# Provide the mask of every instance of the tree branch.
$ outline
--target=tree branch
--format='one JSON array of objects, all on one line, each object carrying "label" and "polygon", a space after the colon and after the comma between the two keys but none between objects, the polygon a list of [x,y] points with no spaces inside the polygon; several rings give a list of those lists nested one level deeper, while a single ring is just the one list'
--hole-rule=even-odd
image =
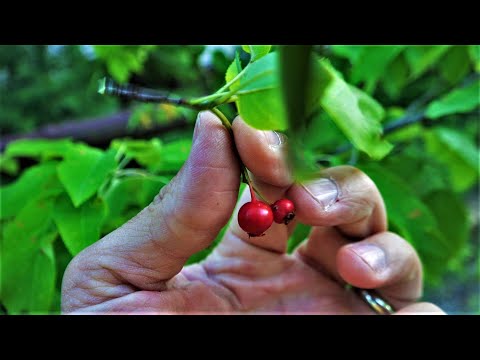
[{"label": "tree branch", "polygon": [[100,118],[96,118],[83,121],[69,121],[58,124],[49,124],[29,133],[8,135],[0,137],[0,151],[3,151],[9,143],[18,139],[31,138],[29,139],[40,138],[55,139],[69,137],[75,140],[82,141],[95,146],[108,145],[113,138],[122,137],[143,138],[170,131],[171,130],[185,127],[188,123],[186,119],[181,118],[166,124],[154,124],[151,128],[131,129],[127,129],[128,122],[131,112],[126,111],[111,116]]}]

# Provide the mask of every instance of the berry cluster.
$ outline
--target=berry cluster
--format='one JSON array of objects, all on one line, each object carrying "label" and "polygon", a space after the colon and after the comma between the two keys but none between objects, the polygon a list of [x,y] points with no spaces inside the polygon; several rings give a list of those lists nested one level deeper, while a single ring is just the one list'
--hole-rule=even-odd
[{"label": "berry cluster", "polygon": [[295,217],[295,208],[293,202],[285,198],[281,199],[270,205],[260,200],[256,199],[255,195],[251,186],[250,185],[251,201],[244,204],[240,209],[238,213],[238,225],[251,237],[263,236],[265,231],[271,226],[273,222],[287,224]]}]

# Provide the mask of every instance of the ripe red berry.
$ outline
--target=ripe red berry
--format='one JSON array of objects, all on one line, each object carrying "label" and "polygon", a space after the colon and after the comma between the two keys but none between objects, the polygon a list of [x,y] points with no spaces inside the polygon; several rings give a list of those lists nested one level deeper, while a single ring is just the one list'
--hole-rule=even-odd
[{"label": "ripe red berry", "polygon": [[295,207],[292,201],[284,198],[276,201],[271,207],[273,212],[274,220],[277,223],[282,224],[280,223],[288,224],[295,216]]},{"label": "ripe red berry", "polygon": [[269,205],[257,200],[255,200],[244,204],[240,209],[238,213],[238,223],[240,227],[252,237],[262,236],[267,229],[272,225],[273,221],[273,215],[272,210]]}]

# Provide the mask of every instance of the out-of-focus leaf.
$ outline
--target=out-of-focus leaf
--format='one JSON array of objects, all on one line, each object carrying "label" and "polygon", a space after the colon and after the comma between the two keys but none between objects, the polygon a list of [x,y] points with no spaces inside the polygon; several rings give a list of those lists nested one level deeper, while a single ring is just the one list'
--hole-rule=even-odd
[{"label": "out-of-focus leaf", "polygon": [[19,169],[19,165],[17,160],[8,156],[3,155],[5,154],[0,154],[0,172],[3,172],[11,176],[13,176],[17,175]]},{"label": "out-of-focus leaf", "polygon": [[355,45],[332,45],[331,47],[332,51],[335,55],[349,59],[352,64],[356,64],[357,62],[360,58],[365,48],[369,47],[367,46]]},{"label": "out-of-focus leaf", "polygon": [[155,172],[178,172],[187,159],[191,150],[192,142],[191,138],[185,138],[163,144],[162,153],[161,159],[155,164],[150,165],[148,168]]},{"label": "out-of-focus leaf", "polygon": [[351,78],[354,84],[357,84],[361,82],[365,82],[365,88],[367,92],[372,93],[376,83],[384,73],[388,65],[405,47],[400,45],[388,46],[376,46],[365,46],[359,56],[353,67]]},{"label": "out-of-focus leaf", "polygon": [[108,216],[105,220],[106,222],[104,231],[109,232],[119,227],[151,202],[158,193],[165,183],[153,177],[131,176],[113,180],[111,185],[105,195],[104,199],[108,209]]},{"label": "out-of-focus leaf", "polygon": [[16,157],[23,157],[40,158],[44,160],[55,157],[63,157],[71,148],[75,146],[71,140],[67,139],[52,140],[42,139],[23,139],[10,143],[7,147],[5,153],[7,156]]},{"label": "out-of-focus leaf", "polygon": [[480,80],[476,80],[469,85],[452,91],[439,99],[432,102],[428,105],[426,112],[426,116],[433,119],[456,113],[463,113],[472,111],[480,105]]},{"label": "out-of-focus leaf", "polygon": [[385,111],[380,103],[375,100],[375,99],[364,92],[358,88],[354,86],[350,85],[350,89],[357,98],[359,107],[361,111],[365,116],[367,118],[372,120],[376,122],[381,122],[385,117]]},{"label": "out-of-focus leaf", "polygon": [[115,151],[111,150],[104,153],[97,149],[85,147],[78,147],[69,151],[66,156],[66,159],[58,166],[57,171],[59,178],[67,191],[75,207],[79,206],[97,192],[97,191],[109,175],[117,166],[115,159]]},{"label": "out-of-focus leaf", "polygon": [[312,227],[304,224],[298,223],[295,228],[294,232],[292,234],[289,238],[287,246],[287,253],[292,253],[307,237]]},{"label": "out-of-focus leaf", "polygon": [[0,220],[17,215],[19,211],[31,201],[35,199],[56,195],[62,192],[63,188],[58,179],[56,172],[57,162],[46,162],[32,167],[23,172],[19,179],[8,185],[0,188]]},{"label": "out-of-focus leaf", "polygon": [[150,52],[155,49],[156,45],[121,45],[123,46],[115,45],[95,45],[94,50],[97,57],[105,62],[111,76],[117,81],[121,83],[127,81],[130,74],[141,71],[146,60]]},{"label": "out-of-focus leaf", "polygon": [[443,190],[430,193],[422,199],[431,210],[436,219],[440,230],[447,241],[449,247],[448,251],[451,258],[456,260],[467,243],[469,238],[469,221],[468,212],[464,203],[459,199],[458,195],[448,190]]},{"label": "out-of-focus leaf", "polygon": [[13,221],[7,223],[2,229],[0,256],[2,260],[2,271],[0,279],[0,300],[5,306],[10,314],[27,313],[42,313],[49,309],[53,296],[55,284],[55,262],[52,244],[57,235],[51,219],[53,204],[52,199],[44,199],[32,201],[20,211]]},{"label": "out-of-focus leaf", "polygon": [[439,70],[442,75],[450,84],[454,85],[464,78],[470,69],[468,46],[461,46],[457,45],[450,48],[442,59],[439,63]]},{"label": "out-of-focus leaf", "polygon": [[378,120],[369,115],[379,114],[378,108],[370,106],[375,102],[365,100],[368,95],[363,94],[360,103],[359,90],[352,91],[352,88],[338,76],[336,72],[327,61],[323,60],[318,63],[321,78],[329,78],[328,84],[323,91],[320,104],[324,110],[328,112],[331,117],[342,131],[352,142],[355,147],[365,152],[372,158],[379,159],[383,157],[392,149],[392,145],[381,138],[382,128]]},{"label": "out-of-focus leaf", "polygon": [[375,183],[380,191],[385,202],[389,220],[390,228],[397,232],[413,245],[418,252],[423,264],[424,269],[427,280],[433,282],[438,281],[440,277],[446,270],[446,263],[456,255],[450,253],[451,246],[448,241],[440,230],[436,219],[430,210],[416,195],[411,189],[407,183],[377,164],[372,164],[361,166],[361,168]]},{"label": "out-of-focus leaf", "polygon": [[409,68],[404,56],[402,54],[396,57],[393,61],[390,62],[385,71],[382,77],[382,85],[387,94],[392,98],[396,99],[400,95],[403,88],[408,84],[409,72]]},{"label": "out-of-focus leaf", "polygon": [[479,174],[479,154],[478,150],[470,138],[466,136],[460,131],[453,129],[443,127],[439,127],[433,129],[425,134],[427,149],[430,154],[443,163],[449,170],[450,175],[455,191],[464,191],[470,188],[478,178]]},{"label": "out-of-focus leaf", "polygon": [[392,156],[387,156],[380,164],[388,171],[393,173],[409,185],[412,190],[418,197],[422,197],[429,193],[437,191],[443,191],[452,187],[449,171],[442,163],[425,151],[423,146],[416,146],[412,143],[401,152]]},{"label": "out-of-focus leaf", "polygon": [[258,60],[268,54],[271,48],[271,45],[242,45],[242,49],[247,52],[251,54],[251,62],[257,61]]},{"label": "out-of-focus leaf", "polygon": [[476,72],[480,72],[480,45],[469,45],[468,48],[470,59],[473,65]]},{"label": "out-of-focus leaf", "polygon": [[122,149],[126,155],[132,158],[136,161],[141,165],[147,167],[152,166],[156,166],[160,162],[162,157],[163,145],[160,139],[154,138],[150,140],[140,140],[118,139],[113,140],[111,144],[111,148],[118,151]]},{"label": "out-of-focus leaf", "polygon": [[316,89],[313,87],[317,84],[316,78],[313,72],[316,71],[315,62],[312,62],[311,46],[281,46],[279,52],[279,69],[281,85],[282,98],[285,105],[285,112],[287,117],[289,141],[289,159],[295,179],[301,181],[312,176],[316,169],[315,163],[308,160],[305,156],[306,154],[303,142],[305,132],[310,122],[308,117],[310,109],[307,109],[309,100],[314,96],[319,96],[322,94],[314,94]]},{"label": "out-of-focus leaf", "polygon": [[54,209],[53,217],[59,232],[65,245],[72,255],[76,255],[85,248],[97,241],[100,237],[100,232],[106,213],[107,215],[105,202],[100,198],[91,199],[84,203],[78,207],[74,207],[69,197],[65,194],[57,199]]},{"label": "out-of-focus leaf", "polygon": [[434,46],[412,46],[408,47],[405,51],[405,57],[409,65],[410,69],[410,79],[416,79],[436,63],[445,53],[450,47],[450,45],[436,45]]}]

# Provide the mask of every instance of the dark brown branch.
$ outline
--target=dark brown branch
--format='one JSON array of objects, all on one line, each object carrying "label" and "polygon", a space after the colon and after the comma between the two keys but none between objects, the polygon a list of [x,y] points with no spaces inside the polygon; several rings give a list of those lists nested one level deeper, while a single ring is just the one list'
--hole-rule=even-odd
[{"label": "dark brown branch", "polygon": [[69,121],[58,124],[49,124],[29,133],[8,135],[0,137],[0,151],[3,151],[8,144],[14,140],[28,138],[32,139],[37,138],[42,138],[53,139],[69,137],[74,140],[83,141],[91,145],[97,146],[108,145],[113,138],[122,137],[143,138],[166,132],[170,130],[185,127],[187,123],[186,119],[181,118],[166,124],[153,124],[151,128],[145,129],[128,129],[127,126],[131,111],[126,111],[114,115],[102,118],[97,118],[81,121]]}]

